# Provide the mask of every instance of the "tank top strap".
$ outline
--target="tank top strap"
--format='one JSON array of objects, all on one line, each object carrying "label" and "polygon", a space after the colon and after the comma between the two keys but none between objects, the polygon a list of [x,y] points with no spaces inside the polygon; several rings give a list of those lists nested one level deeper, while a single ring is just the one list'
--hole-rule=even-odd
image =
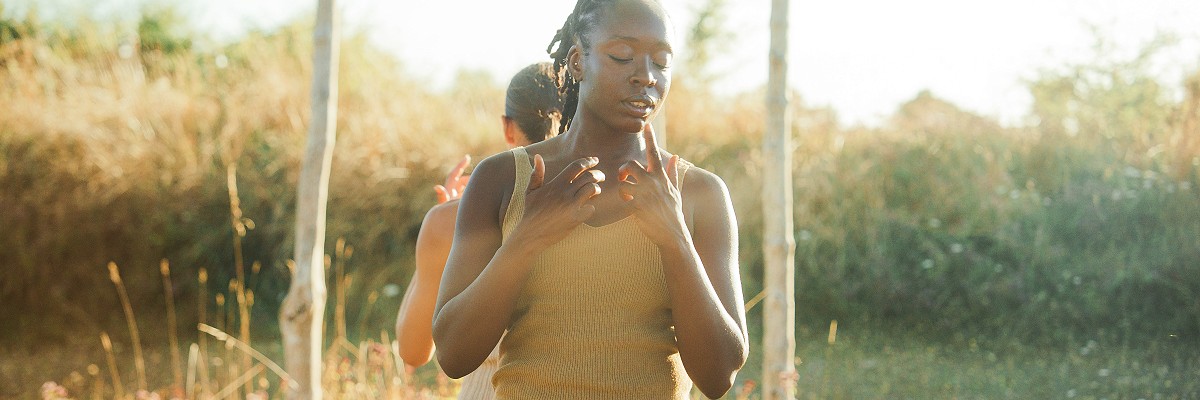
[{"label": "tank top strap", "polygon": [[686,174],[689,169],[695,165],[681,158],[679,158],[677,162],[678,176],[678,185],[677,189],[682,193],[684,183]]},{"label": "tank top strap", "polygon": [[532,167],[529,160],[529,156],[524,147],[517,147],[509,151],[513,154],[515,170],[513,187],[513,191],[508,204],[502,226],[502,240],[506,239],[523,216],[525,196],[532,171]]}]

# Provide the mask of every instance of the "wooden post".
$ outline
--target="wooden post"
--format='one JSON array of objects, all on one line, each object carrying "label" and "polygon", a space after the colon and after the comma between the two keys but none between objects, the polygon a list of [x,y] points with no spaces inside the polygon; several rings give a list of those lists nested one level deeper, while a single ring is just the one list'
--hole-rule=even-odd
[{"label": "wooden post", "polygon": [[338,62],[339,46],[334,0],[319,0],[313,38],[313,73],[311,101],[312,112],[306,148],[298,184],[298,189],[293,278],[280,312],[280,328],[283,340],[287,373],[295,380],[294,385],[289,384],[285,392],[288,399],[320,400],[323,396],[321,381],[323,346],[323,322],[327,296],[326,279],[323,263],[328,184],[336,135]]},{"label": "wooden post", "polygon": [[767,90],[767,124],[763,144],[764,164],[763,169],[764,257],[765,261],[764,286],[765,293],[763,317],[763,399],[794,399],[796,394],[795,343],[794,331],[795,319],[794,256],[792,174],[791,120],[788,111],[787,84],[788,0],[772,0],[770,29],[769,74]]}]

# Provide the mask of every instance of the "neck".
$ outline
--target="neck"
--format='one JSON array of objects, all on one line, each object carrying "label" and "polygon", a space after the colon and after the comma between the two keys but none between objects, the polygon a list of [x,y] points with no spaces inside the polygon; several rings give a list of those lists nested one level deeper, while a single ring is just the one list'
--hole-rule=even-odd
[{"label": "neck", "polygon": [[602,163],[621,163],[633,159],[644,161],[645,147],[642,132],[620,132],[593,118],[585,118],[581,117],[573,120],[570,127],[561,136],[568,152],[575,158],[592,156],[599,157]]}]

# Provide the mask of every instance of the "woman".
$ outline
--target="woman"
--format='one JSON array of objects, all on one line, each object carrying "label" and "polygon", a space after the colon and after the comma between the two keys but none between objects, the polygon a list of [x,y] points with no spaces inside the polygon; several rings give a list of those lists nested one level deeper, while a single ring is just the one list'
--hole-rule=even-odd
[{"label": "woman", "polygon": [[657,148],[649,123],[669,92],[673,38],[667,15],[654,0],[580,0],[550,46],[565,97],[564,132],[543,142],[489,157],[478,165],[462,199],[454,241],[441,283],[433,328],[440,364],[449,376],[463,376],[476,368],[499,342],[501,360],[492,382],[499,399],[685,398],[693,381],[708,398],[725,394],[749,353],[737,260],[736,223],[726,186],[718,177]]},{"label": "woman", "polygon": [[[438,287],[449,251],[459,206],[457,199],[468,179],[461,175],[471,158],[466,157],[451,171],[444,185],[436,185],[439,204],[428,211],[418,235],[416,249],[416,269],[399,311],[396,328],[400,355],[406,364],[413,367],[422,366],[430,360],[434,349],[431,326]],[[552,64],[545,62],[531,65],[518,72],[511,80],[507,89],[502,124],[506,142],[509,147],[526,146],[554,136],[559,130],[563,100],[554,83]],[[464,379],[460,398],[473,400],[492,398],[491,378],[497,363],[494,356],[483,363],[480,369]]]}]

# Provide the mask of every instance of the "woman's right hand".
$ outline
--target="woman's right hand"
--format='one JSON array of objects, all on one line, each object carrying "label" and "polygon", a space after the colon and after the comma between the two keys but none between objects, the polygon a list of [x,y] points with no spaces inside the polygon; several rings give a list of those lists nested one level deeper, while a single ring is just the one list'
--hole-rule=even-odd
[{"label": "woman's right hand", "polygon": [[601,193],[599,183],[605,180],[604,173],[594,168],[598,163],[596,156],[574,160],[555,177],[545,182],[545,165],[541,155],[534,155],[534,165],[525,197],[525,207],[523,215],[513,234],[521,234],[534,245],[540,247],[549,247],[568,235],[570,231],[591,217],[597,209],[587,201]]}]

